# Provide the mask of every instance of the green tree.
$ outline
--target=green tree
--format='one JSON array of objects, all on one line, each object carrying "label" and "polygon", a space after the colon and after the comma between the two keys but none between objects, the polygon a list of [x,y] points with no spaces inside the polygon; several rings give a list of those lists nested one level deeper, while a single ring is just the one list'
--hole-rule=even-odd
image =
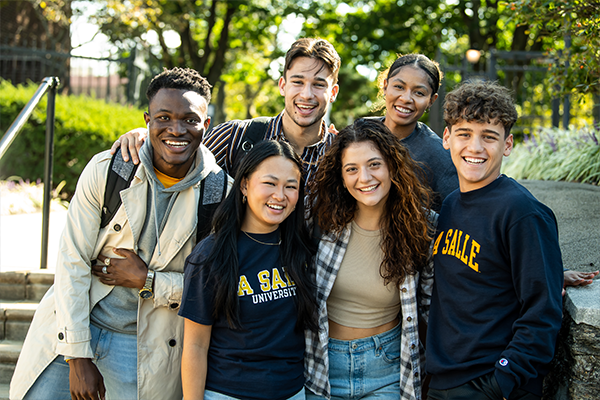
[{"label": "green tree", "polygon": [[[437,57],[439,50],[445,54],[462,56],[467,49],[474,48],[486,53],[492,49],[507,50],[540,50],[543,44],[528,27],[511,20],[513,11],[499,0],[442,2],[427,0],[369,0],[352,2],[335,0],[324,2],[302,1],[298,9],[306,20],[301,36],[322,36],[334,43],[342,58],[345,73],[340,80],[340,96],[356,96],[352,101],[336,102],[333,107],[333,118],[336,122],[353,112],[349,109],[356,106],[365,95],[371,100],[375,99],[376,88],[371,75],[365,83],[371,85],[371,89],[357,94],[357,70],[383,71],[400,54],[415,52],[423,53],[433,59]],[[475,66],[476,70],[483,69],[484,58]]]},{"label": "green tree", "polygon": [[[286,14],[285,8],[293,2],[281,1],[275,2],[256,0],[227,1],[223,0],[129,0],[125,2],[118,0],[104,0],[105,6],[94,17],[100,28],[115,44],[125,50],[135,46],[149,49],[164,67],[187,66],[198,70],[216,89],[213,102],[216,106],[215,122],[225,121],[225,84],[240,76],[249,84],[244,90],[246,101],[246,115],[252,115],[252,102],[259,94],[253,87],[260,88],[269,79],[264,69],[279,53],[274,45],[279,26]],[[168,34],[178,34],[181,43],[174,48],[169,47],[165,38]],[[152,30],[158,37],[158,49],[151,48],[147,35]],[[248,62],[251,56],[254,62]]]},{"label": "green tree", "polygon": [[551,65],[552,77],[552,83],[560,87],[563,94],[568,94],[574,91],[580,93],[600,94],[600,0],[564,0],[558,1],[536,0],[519,0],[510,3],[509,7],[514,13],[514,19],[520,23],[541,39],[553,44],[548,49],[548,53],[558,61]]}]

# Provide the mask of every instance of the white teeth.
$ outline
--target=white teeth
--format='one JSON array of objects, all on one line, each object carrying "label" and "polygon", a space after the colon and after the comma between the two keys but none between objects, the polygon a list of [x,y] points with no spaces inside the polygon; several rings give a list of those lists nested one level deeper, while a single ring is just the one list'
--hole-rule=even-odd
[{"label": "white teeth", "polygon": [[279,205],[267,204],[267,207],[277,210],[281,210],[285,207]]},{"label": "white teeth", "polygon": [[169,140],[165,141],[166,144],[173,147],[184,147],[190,144],[186,141],[180,142],[182,141],[167,141]]},{"label": "white teeth", "polygon": [[486,161],[483,159],[476,158],[464,157],[464,160],[469,163],[472,164],[480,164]]},{"label": "white teeth", "polygon": [[299,108],[307,110],[315,108],[313,106],[297,105],[298,107]]},{"label": "white teeth", "polygon": [[377,184],[375,185],[373,185],[365,188],[359,189],[359,191],[364,192],[368,192],[373,190],[379,185]]},{"label": "white teeth", "polygon": [[403,113],[411,113],[412,111],[412,110],[402,107],[395,106],[394,108],[399,111]]}]

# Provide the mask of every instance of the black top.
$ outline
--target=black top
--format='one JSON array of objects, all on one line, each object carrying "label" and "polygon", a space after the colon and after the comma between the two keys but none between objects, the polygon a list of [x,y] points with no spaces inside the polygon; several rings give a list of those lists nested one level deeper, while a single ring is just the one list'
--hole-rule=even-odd
[{"label": "black top", "polygon": [[[231,330],[224,315],[213,318],[214,300],[212,282],[207,282],[209,268],[203,268],[202,263],[209,253],[213,245],[213,234],[198,244],[186,261],[184,291],[179,315],[198,323],[212,326],[211,340],[208,355],[208,369],[206,381],[206,389],[241,399],[287,399],[301,390],[304,383],[303,367],[304,347],[304,336],[301,330],[295,331],[297,311],[294,299],[296,292],[295,284],[286,274],[280,263],[279,245],[260,244],[242,233],[238,236],[239,283],[239,307],[242,330]],[[278,230],[269,234],[250,234],[252,238],[264,243],[278,243],[280,235]]]},{"label": "black top", "polygon": [[463,193],[458,190],[449,195],[444,202],[440,213],[434,248],[435,280],[427,336],[427,372],[433,375],[430,386],[436,389],[447,389],[455,387],[493,371],[505,398],[517,387],[541,396],[543,374],[547,372],[546,365],[553,357],[556,339],[561,324],[563,271],[556,219],[552,211],[533,197],[526,189],[511,178],[502,176],[481,189]]}]

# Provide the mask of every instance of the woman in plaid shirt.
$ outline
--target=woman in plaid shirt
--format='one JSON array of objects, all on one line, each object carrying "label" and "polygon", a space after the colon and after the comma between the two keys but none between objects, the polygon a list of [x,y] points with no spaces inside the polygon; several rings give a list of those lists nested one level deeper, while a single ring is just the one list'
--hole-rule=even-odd
[{"label": "woman in plaid shirt", "polygon": [[421,383],[423,348],[419,340],[418,323],[420,315],[426,321],[433,279],[429,253],[431,241],[430,192],[419,180],[420,168],[414,163],[401,143],[381,122],[371,119],[360,119],[341,131],[320,166],[310,200],[312,210],[322,234],[316,258],[317,297],[319,304],[319,332],[306,332],[305,376],[308,399],[362,399],[374,397],[389,399],[421,399]]}]

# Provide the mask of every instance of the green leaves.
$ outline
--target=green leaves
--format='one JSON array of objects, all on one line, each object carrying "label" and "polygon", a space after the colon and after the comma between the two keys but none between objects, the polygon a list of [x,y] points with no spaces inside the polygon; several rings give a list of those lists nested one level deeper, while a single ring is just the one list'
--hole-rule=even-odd
[{"label": "green leaves", "polygon": [[600,185],[600,130],[589,127],[580,129],[561,130],[554,128],[543,129],[528,137],[526,141],[516,145],[512,153],[505,161],[503,167],[503,173],[516,179],[526,179],[566,181],[570,181]]},{"label": "green leaves", "polygon": [[[116,138],[134,128],[144,126],[143,111],[129,106],[122,106],[87,97],[56,95],[55,124],[54,171],[53,182],[67,181],[64,191],[72,195],[79,176],[86,164],[93,155],[110,147]],[[42,100],[19,135],[12,144],[0,162],[0,179],[15,175],[33,181],[44,178],[44,162],[47,95]],[[36,84],[14,86],[7,81],[0,80],[0,107],[2,111],[0,118],[0,135],[4,133],[32,96],[37,88]]]}]

